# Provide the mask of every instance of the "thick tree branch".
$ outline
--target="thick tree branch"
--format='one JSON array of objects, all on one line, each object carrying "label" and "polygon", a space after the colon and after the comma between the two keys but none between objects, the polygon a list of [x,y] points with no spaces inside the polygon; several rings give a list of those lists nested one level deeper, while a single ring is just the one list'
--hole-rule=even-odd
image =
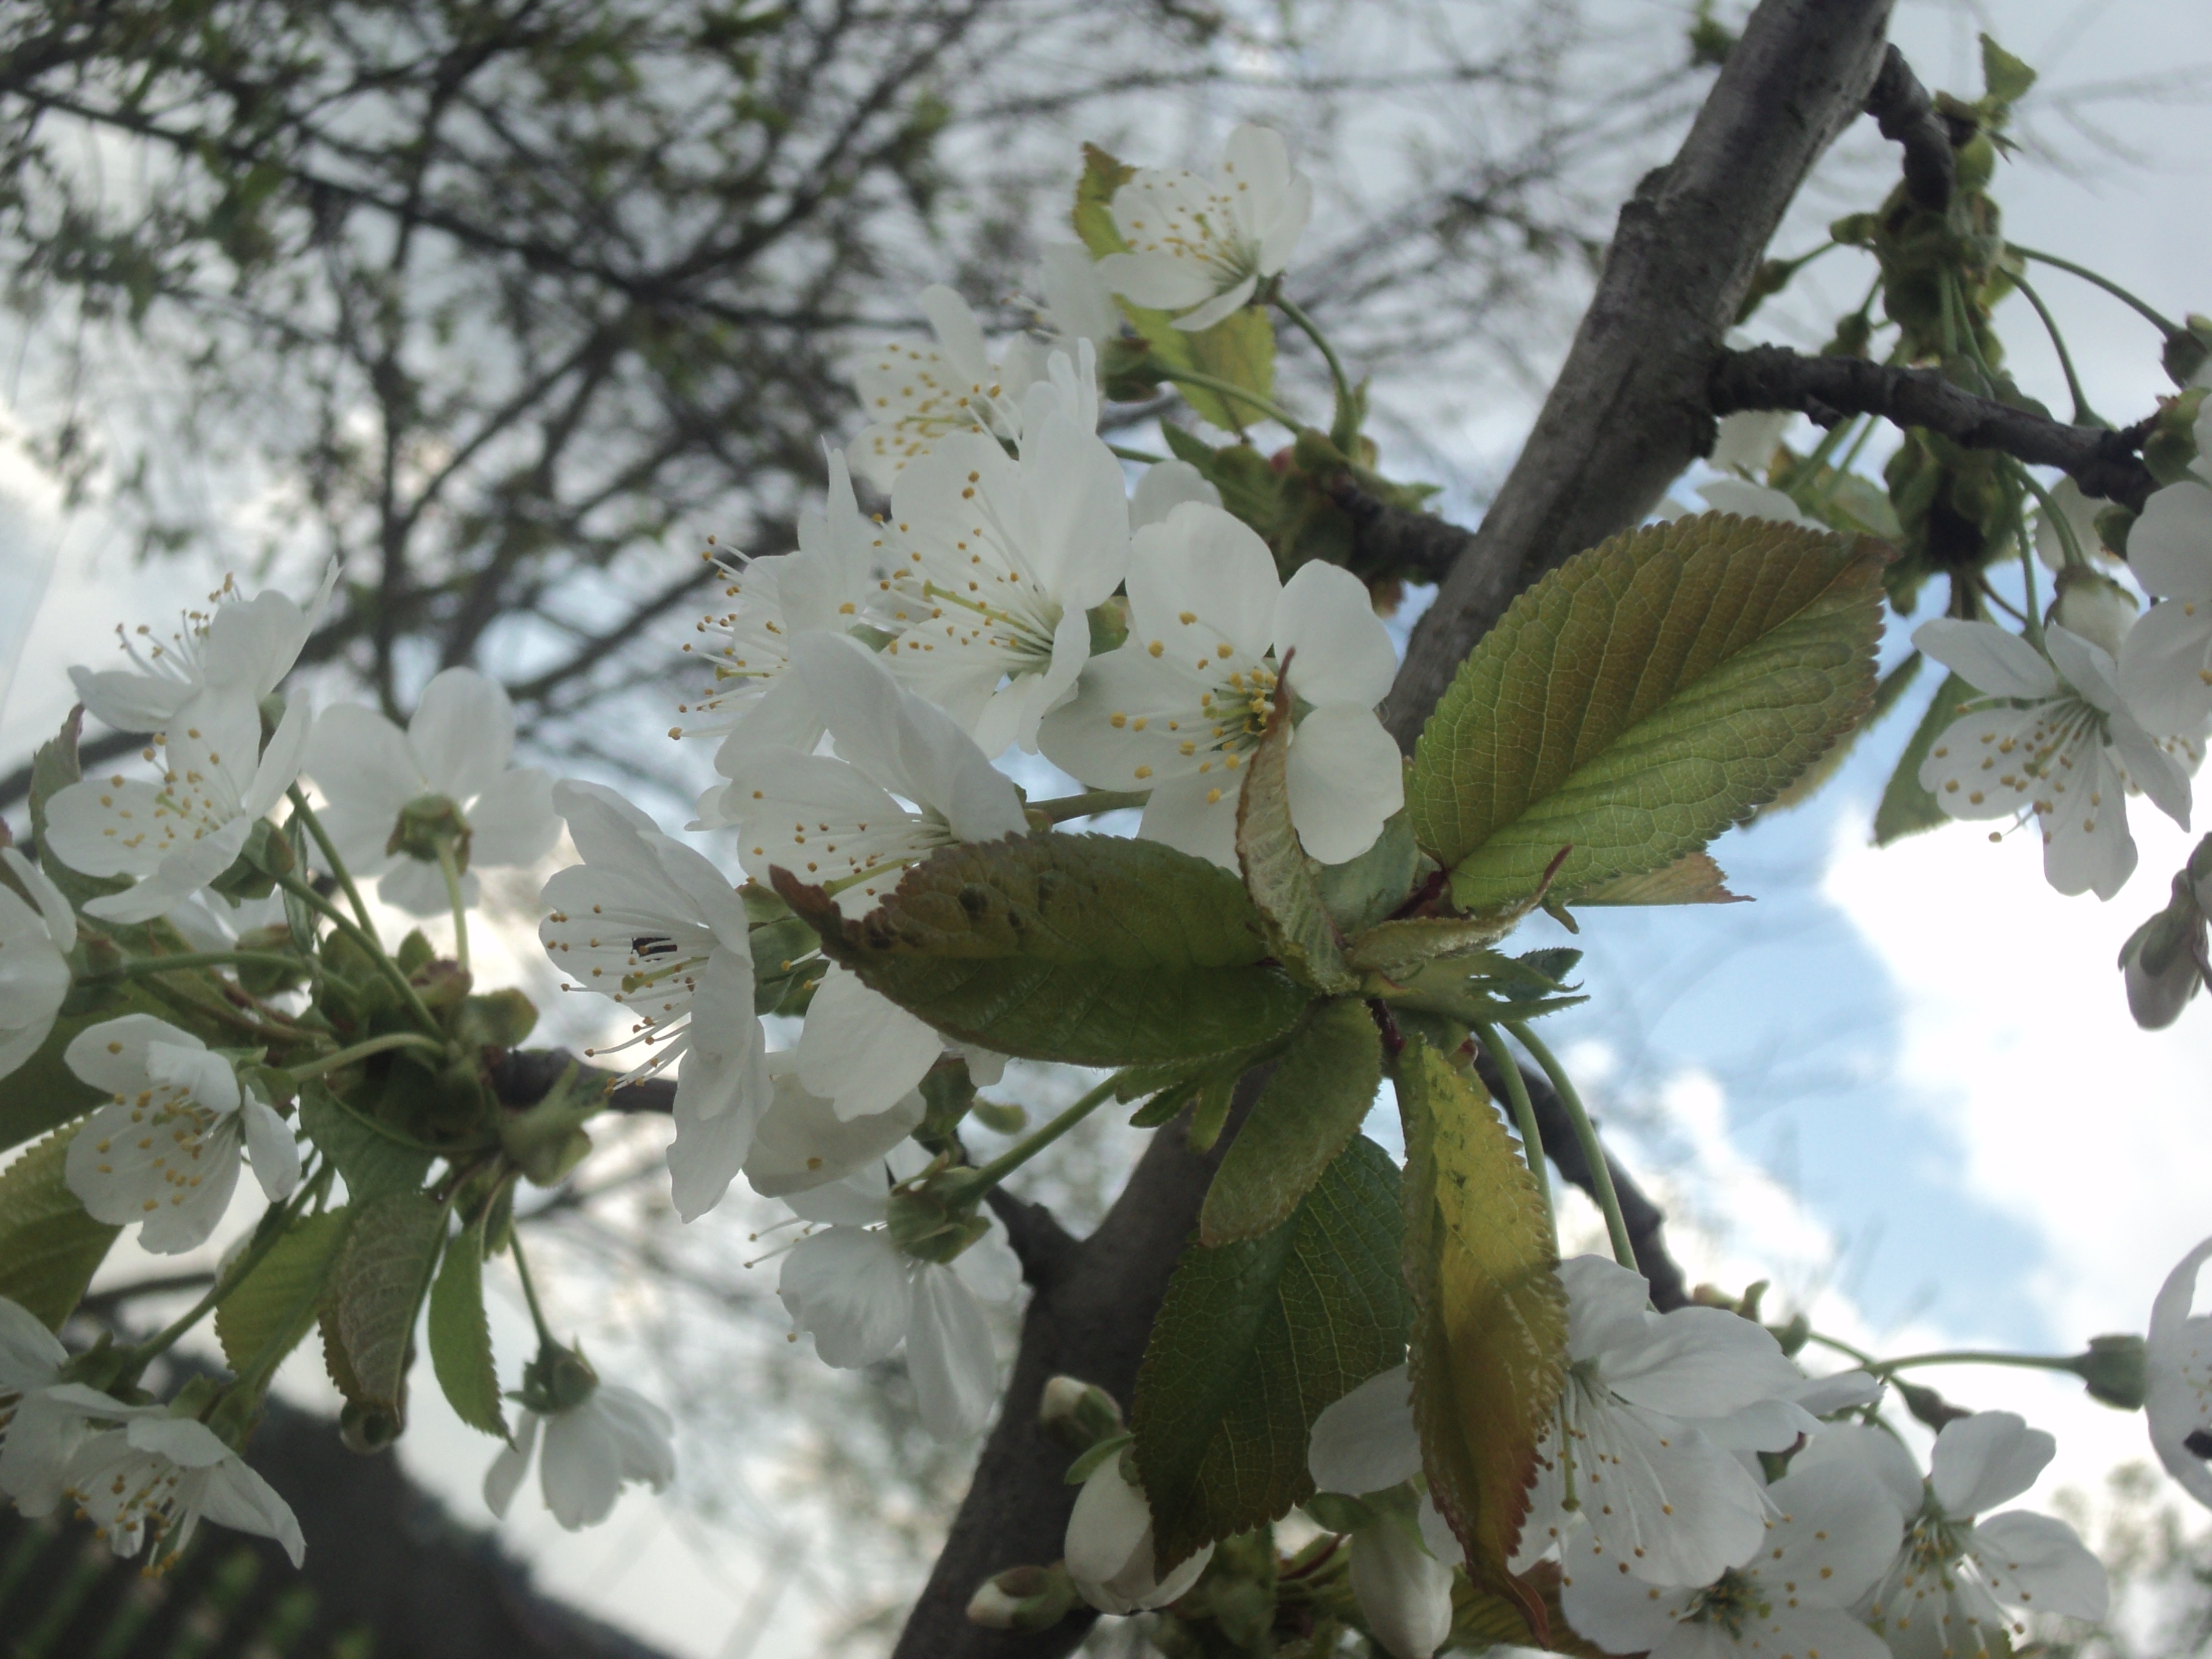
[{"label": "thick tree branch", "polygon": [[1407,750],[1462,659],[1522,588],[1570,556],[1639,520],[1690,461],[1709,450],[1713,431],[1707,384],[1727,329],[1785,210],[1814,161],[1863,105],[1882,64],[1888,0],[1765,0],[1748,21],[1675,160],[1646,177],[1624,210],[1593,301],[1526,446],[1468,546],[1445,577],[1436,603],[1416,627],[1384,717]]},{"label": "thick tree branch", "polygon": [[1948,204],[1954,182],[1954,158],[1950,131],[1935,109],[1931,98],[1897,46],[1892,43],[1886,51],[1881,68],[1863,106],[1865,113],[1875,118],[1883,137],[1904,146],[1903,173],[1907,194],[1917,205],[1941,212]]},{"label": "thick tree branch", "polygon": [[2041,413],[1974,395],[1931,369],[1891,367],[1850,356],[1808,356],[1777,345],[1722,353],[1708,383],[1712,412],[1717,416],[1747,410],[1790,410],[1806,413],[1827,424],[1848,414],[1874,414],[1902,427],[1924,427],[1966,447],[1998,450],[2026,463],[2059,467],[2073,477],[2085,493],[2139,510],[2157,483],[2136,453],[2142,434],[2069,425]]}]

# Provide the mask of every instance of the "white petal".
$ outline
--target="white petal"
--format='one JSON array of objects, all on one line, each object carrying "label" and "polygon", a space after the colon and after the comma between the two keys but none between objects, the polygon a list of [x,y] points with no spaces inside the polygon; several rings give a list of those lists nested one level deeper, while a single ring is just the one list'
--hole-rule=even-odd
[{"label": "white petal", "polygon": [[773,1103],[762,1119],[744,1163],[748,1182],[763,1196],[779,1197],[826,1185],[881,1158],[920,1125],[927,1109],[919,1092],[908,1093],[883,1113],[848,1119],[838,1116],[830,1100],[813,1094],[793,1075],[776,1080]]},{"label": "white petal", "polygon": [[2109,1585],[2105,1566],[2067,1523],[2046,1516],[2014,1510],[1979,1522],[1973,1528],[1972,1553],[1997,1600],[2004,1604],[2092,1621],[2102,1621],[2108,1609]]},{"label": "white petal", "polygon": [[1022,1266],[1000,1225],[994,1224],[949,1264],[971,1292],[982,1301],[1002,1304],[1018,1296],[1022,1283]]},{"label": "white petal", "polygon": [[278,1542],[295,1569],[302,1564],[307,1547],[295,1512],[269,1483],[240,1457],[231,1454],[205,1470],[197,1496],[198,1511],[209,1521]]},{"label": "white petal", "polygon": [[843,1370],[866,1365],[889,1356],[906,1334],[911,1303],[907,1262],[884,1233],[843,1226],[835,1226],[802,1239],[784,1260],[777,1290],[797,1328],[814,1334],[817,1352],[825,1363]]},{"label": "white petal", "polygon": [[1274,621],[1275,650],[1298,697],[1312,705],[1346,704],[1366,709],[1380,702],[1389,691],[1398,664],[1388,632],[1375,614],[1365,585],[1342,568],[1314,560],[1300,568],[1283,587]]},{"label": "white petal", "polygon": [[294,696],[251,775],[251,781],[242,792],[239,811],[247,818],[263,817],[281,800],[301,772],[314,726],[311,706],[304,695]]},{"label": "white petal", "polygon": [[[1593,1554],[1626,1564],[1633,1575],[1656,1585],[1704,1584],[1747,1557],[1765,1532],[1765,1512],[1761,1490],[1733,1457],[1673,1419],[1619,1403],[1587,1401],[1571,1419],[1583,1437],[1575,1449],[1575,1485],[1587,1524],[1583,1540],[1562,1555],[1569,1572],[1577,1572]],[[1524,1528],[1521,1556],[1540,1553],[1543,1539],[1529,1536]],[[1559,1473],[1540,1473],[1540,1488],[1562,1485]]]},{"label": "white petal", "polygon": [[986,381],[992,378],[988,350],[981,330],[972,310],[955,291],[941,283],[932,283],[922,290],[918,299],[947,361],[963,379],[972,381]]},{"label": "white petal", "polygon": [[1358,856],[1372,846],[1384,822],[1403,806],[1403,758],[1396,744],[1375,715],[1366,708],[1338,704],[1316,708],[1299,721],[1293,732],[1287,764],[1287,789],[1291,818],[1305,851],[1322,864],[1340,864]]},{"label": "white petal", "polygon": [[244,1099],[242,1113],[245,1142],[256,1178],[267,1198],[273,1203],[287,1199],[297,1186],[301,1165],[301,1150],[289,1126],[267,1103],[249,1091]]},{"label": "white petal", "polygon": [[2110,713],[2122,707],[2116,661],[2104,647],[2063,628],[2054,625],[2045,629],[2045,643],[2052,665],[2082,697],[2102,713]]},{"label": "white petal", "polygon": [[1872,1476],[1900,1517],[1908,1518],[1920,1512],[1924,1489],[1918,1466],[1894,1434],[1885,1429],[1865,1424],[1846,1423],[1826,1426],[1791,1462],[1792,1474],[1805,1473],[1832,1463],[1858,1468]]},{"label": "white petal", "polygon": [[647,1482],[657,1492],[664,1491],[675,1477],[676,1462],[672,1440],[674,1424],[666,1412],[639,1393],[620,1385],[601,1384],[590,1401],[611,1433],[618,1452],[623,1480]]},{"label": "white petal", "polygon": [[1677,1629],[1677,1622],[1689,1607],[1692,1589],[1656,1586],[1633,1576],[1618,1572],[1612,1562],[1593,1559],[1587,1567],[1571,1567],[1565,1575],[1560,1596],[1563,1612],[1577,1633],[1606,1650],[1619,1653],[1657,1653]]},{"label": "white petal", "polygon": [[1102,345],[1120,333],[1120,318],[1088,249],[1079,244],[1051,243],[1041,249],[1042,285],[1050,324],[1062,337],[1083,338]]},{"label": "white petal", "polygon": [[2056,1439],[2046,1431],[2030,1429],[2017,1413],[1986,1410],[1948,1424],[1938,1435],[1931,1457],[1931,1480],[1936,1498],[1948,1515],[1961,1518],[1986,1511],[2027,1492],[2056,1453]]},{"label": "white petal", "polygon": [[2128,778],[2152,803],[2185,830],[2189,829],[2193,794],[2190,777],[2175,756],[2158,744],[2126,711],[2114,712],[2109,721],[2110,748]]},{"label": "white petal", "polygon": [[1322,1410],[1313,1426],[1309,1447],[1309,1470],[1318,1489],[1356,1495],[1395,1486],[1421,1472],[1421,1451],[1411,1411],[1408,1367],[1402,1363],[1369,1379]]},{"label": "white petal", "polygon": [[1968,712],[1939,733],[1917,771],[1917,780],[1948,816],[1956,819],[1979,820],[2010,817],[2031,806],[2042,793],[2042,781],[2026,769],[2039,746],[2046,720],[2045,705],[2022,708],[1997,706]]},{"label": "white petal", "polygon": [[837,1116],[848,1120],[874,1115],[889,1109],[917,1085],[942,1051],[942,1038],[925,1023],[867,988],[849,969],[834,964],[826,970],[810,1005],[799,1047],[799,1075],[808,1091],[834,1101]]},{"label": "white petal", "polygon": [[1187,501],[1133,538],[1127,585],[1132,647],[1148,650],[1154,642],[1179,657],[1212,657],[1217,641],[1229,643],[1233,655],[1256,663],[1273,643],[1277,606],[1281,589],[1272,555],[1257,532],[1224,510]]},{"label": "white petal", "polygon": [[1164,522],[1176,507],[1189,501],[1219,509],[1222,504],[1218,489],[1193,465],[1176,459],[1153,464],[1139,477],[1128,507],[1132,531]]},{"label": "white petal", "polygon": [[1761,1399],[1785,1397],[1802,1379],[1769,1332],[1758,1323],[1717,1308],[1688,1307],[1649,1319],[1635,1340],[1607,1348],[1596,1357],[1597,1373],[1607,1388],[1638,1406],[1675,1416],[1723,1416]]},{"label": "white petal", "polygon": [[541,1490],[549,1508],[563,1528],[573,1532],[603,1521],[611,1511],[621,1488],[621,1459],[616,1438],[599,1413],[586,1407],[556,1414],[546,1421],[540,1459]]},{"label": "white petal", "polygon": [[65,952],[74,949],[76,942],[76,916],[68,901],[52,880],[16,848],[0,848],[0,859],[15,873],[36,905],[52,941]]},{"label": "white petal", "polygon": [[431,790],[460,802],[482,793],[505,770],[514,743],[514,714],[507,693],[497,683],[472,669],[455,666],[439,672],[425,686],[408,728],[408,745]]},{"label": "white petal", "polygon": [[72,667],[69,672],[78,698],[96,719],[122,732],[151,732],[163,730],[196,692],[193,684],[127,670],[95,672],[82,667]]},{"label": "white petal", "polygon": [[2039,699],[2050,697],[2057,689],[2056,676],[2050,664],[2024,639],[1991,623],[1938,617],[1921,625],[1911,636],[1918,649],[1957,673],[1982,693],[1997,696]]},{"label": "white petal", "polygon": [[[1256,290],[1259,275],[1255,271],[1200,305],[1173,319],[1173,327],[1187,332],[1199,332],[1214,326],[1244,307]],[[1237,407],[1237,400],[1231,397],[1227,400],[1233,410]]]},{"label": "white petal", "polygon": [[1154,840],[1233,871],[1238,867],[1235,847],[1237,790],[1233,780],[1224,787],[1210,775],[1189,775],[1163,781],[1155,787],[1144,809],[1139,832],[1143,838]]},{"label": "white petal", "polygon": [[939,1440],[965,1441],[981,1432],[996,1398],[998,1365],[988,1326],[975,1297],[951,1267],[925,1262],[915,1270],[912,1288],[912,1310],[907,1333],[907,1362],[923,1425]]},{"label": "white petal", "polygon": [[1905,1522],[1872,1473],[1848,1463],[1832,1462],[1800,1472],[1796,1469],[1768,1488],[1768,1496],[1778,1516],[1747,1570],[1771,1591],[1780,1591],[1811,1606],[1847,1607],[1874,1585],[1897,1554]]},{"label": "white petal", "polygon": [[1215,291],[1212,281],[1198,264],[1163,252],[1109,254],[1097,262],[1098,275],[1108,289],[1139,306],[1157,309],[1176,309],[1196,305],[1211,298]]},{"label": "white petal", "polygon": [[22,1394],[49,1386],[69,1358],[67,1351],[41,1321],[15,1302],[0,1297],[0,1394]]},{"label": "white petal", "polygon": [[2047,776],[2043,787],[2054,789],[2051,809],[2038,817],[2045,838],[2045,874],[2054,890],[2070,896],[2093,890],[2100,899],[2110,900],[2123,887],[2136,865],[2138,851],[2127,826],[2124,782],[2102,744],[2090,742],[2075,750],[2078,763],[2069,781],[2059,784]]},{"label": "white petal", "polygon": [[1719,422],[1717,437],[1709,459],[1716,469],[1764,475],[1784,433],[1796,416],[1790,410],[1744,410],[1728,415]]},{"label": "white petal", "polygon": [[1449,1634],[1452,1620],[1453,1563],[1432,1556],[1413,1528],[1395,1516],[1385,1516],[1376,1523],[1360,1528],[1352,1537],[1348,1580],[1366,1620],[1383,1650],[1395,1659],[1431,1659]]},{"label": "white petal", "polygon": [[561,822],[551,806],[551,775],[537,769],[521,769],[501,774],[467,808],[466,816],[471,832],[470,858],[472,867],[523,866],[530,865],[550,851],[560,836]]},{"label": "white petal", "polygon": [[2147,591],[2164,598],[2191,601],[2212,600],[2212,489],[2185,480],[2154,491],[2127,534],[2127,563]]},{"label": "white petal", "polygon": [[1301,173],[1293,173],[1290,178],[1273,222],[1262,231],[1256,262],[1258,274],[1264,276],[1279,274],[1286,266],[1291,253],[1310,220],[1313,201],[1312,180]]},{"label": "white petal", "polygon": [[2185,1256],[2162,1285],[2153,1308],[2147,1341],[2145,1413],[2152,1444],[2169,1474],[2201,1504],[2212,1509],[2212,1467],[2186,1443],[2193,1433],[2212,1430],[2212,1320],[2191,1316],[2202,1264],[2212,1255],[2212,1238],[2208,1238]]},{"label": "white petal", "polygon": [[316,718],[303,766],[329,802],[354,810],[366,818],[383,820],[387,836],[403,805],[425,791],[426,784],[404,732],[376,711],[357,704],[337,704],[323,709]]},{"label": "white petal", "polygon": [[204,1048],[202,1040],[150,1014],[130,1013],[88,1028],[76,1035],[64,1053],[64,1062],[81,1080],[110,1095],[134,1094],[148,1086],[148,1054],[152,1045],[158,1042],[181,1048]]},{"label": "white petal", "polygon": [[[441,868],[436,864],[404,855],[396,860],[378,881],[378,895],[383,902],[418,918],[441,915],[450,911],[450,899]],[[480,879],[472,870],[462,875],[460,882],[464,907],[473,908],[480,894]]]},{"label": "white petal", "polygon": [[551,805],[566,821],[578,853],[588,863],[623,862],[640,858],[638,835],[660,833],[659,825],[626,799],[605,786],[570,779],[556,782],[551,790]]},{"label": "white petal", "polygon": [[1773,521],[1814,530],[1823,530],[1826,527],[1804,513],[1790,495],[1780,490],[1737,478],[1717,478],[1699,487],[1698,493],[1713,509],[1742,518]]},{"label": "white petal", "polygon": [[495,1457],[484,1477],[483,1493],[487,1506],[496,1517],[504,1517],[526,1474],[538,1436],[540,1419],[537,1413],[525,1408],[519,1413],[513,1441]]},{"label": "white petal", "polygon": [[2212,722],[2212,603],[2170,600],[2154,606],[2137,622],[2124,641],[2119,662],[2119,687],[2130,709],[2149,731],[2163,735],[2195,736]]}]

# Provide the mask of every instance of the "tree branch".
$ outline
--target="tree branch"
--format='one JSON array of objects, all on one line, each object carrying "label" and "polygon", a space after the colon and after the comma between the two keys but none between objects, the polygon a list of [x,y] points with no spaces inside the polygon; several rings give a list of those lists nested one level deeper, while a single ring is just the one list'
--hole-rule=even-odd
[{"label": "tree branch", "polygon": [[2069,425],[2042,413],[1977,396],[1948,381],[1936,369],[1891,367],[1854,357],[1808,356],[1780,346],[1764,345],[1720,355],[1708,383],[1711,410],[1717,416],[1747,410],[1797,410],[1827,425],[1849,414],[1873,414],[1899,426],[1927,428],[1968,447],[1998,450],[2030,465],[2056,466],[2069,473],[2087,495],[2106,498],[2138,511],[2157,483],[2136,453],[2143,434]]},{"label": "tree branch", "polygon": [[1640,520],[1688,463],[1710,449],[1714,430],[1707,386],[1724,336],[1783,214],[1815,160],[1865,102],[1883,62],[1887,0],[1765,0],[1750,18],[1674,161],[1646,176],[1624,209],[1590,307],[1523,450],[1468,547],[1446,574],[1436,603],[1417,624],[1384,716],[1395,738],[1407,750],[1468,652],[1521,589],[1574,553]]},{"label": "tree branch", "polygon": [[1939,212],[1948,205],[1954,181],[1954,158],[1950,131],[1936,112],[1931,99],[1896,45],[1887,46],[1880,70],[1863,106],[1865,113],[1875,118],[1882,136],[1904,146],[1903,171],[1906,193],[1916,204]]}]

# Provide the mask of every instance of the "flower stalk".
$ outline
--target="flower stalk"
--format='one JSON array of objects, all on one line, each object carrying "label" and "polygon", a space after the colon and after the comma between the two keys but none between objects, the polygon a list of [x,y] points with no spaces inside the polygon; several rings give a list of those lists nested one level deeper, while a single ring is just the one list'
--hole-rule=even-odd
[{"label": "flower stalk", "polygon": [[1590,1171],[1593,1192],[1605,1217],[1611,1246],[1618,1264],[1632,1271],[1640,1271],[1601,1140],[1568,1073],[1547,1045],[1531,1031],[1526,1022],[1507,1021],[1504,1027],[1525,1048],[1546,1073],[1569,1115]]}]

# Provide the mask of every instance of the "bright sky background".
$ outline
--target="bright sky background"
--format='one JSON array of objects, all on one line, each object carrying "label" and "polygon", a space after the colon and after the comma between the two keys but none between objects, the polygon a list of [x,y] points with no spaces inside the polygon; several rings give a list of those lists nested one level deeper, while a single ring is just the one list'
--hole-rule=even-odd
[{"label": "bright sky background", "polygon": [[[2059,898],[2044,885],[2032,836],[1990,847],[1981,828],[1954,827],[1878,853],[1866,845],[1874,801],[1919,709],[1914,698],[1872,733],[1813,805],[1725,837],[1714,852],[1752,904],[1698,911],[1588,913],[1580,943],[1590,1007],[1561,1018],[1556,1038],[1609,1116],[1621,1152],[1673,1207],[1674,1243],[1698,1277],[1775,1279],[1768,1308],[1808,1306],[1825,1327],[1888,1352],[1986,1344],[2069,1352],[2100,1331],[2139,1329],[2167,1268],[2212,1225],[2203,1174],[2212,1160],[2212,1000],[2201,999],[2171,1031],[2145,1036],[2130,1024],[2112,963],[2122,939],[2156,907],[2191,840],[2137,802],[2138,875],[2114,902]],[[2002,9],[2001,38],[2061,94],[2135,88],[2076,107],[2115,148],[2101,150],[2065,118],[2065,99],[2040,96],[2023,109],[2030,136],[2059,149],[2075,173],[2030,160],[1999,178],[2012,236],[2096,264],[2172,314],[2212,307],[2202,107],[2185,91],[2212,64],[2212,8],[2156,0],[2019,0]],[[0,746],[10,762],[50,731],[69,704],[64,665],[104,654],[113,622],[161,617],[206,589],[206,571],[137,570],[95,518],[65,516],[49,487],[11,457],[0,474]],[[505,1532],[562,1591],[689,1656],[806,1651],[804,1627],[769,1616],[768,1597],[793,1564],[732,1559],[730,1540],[670,1505],[632,1495],[607,1528],[566,1539],[527,1496]],[[2114,1462],[2148,1455],[2139,1421],[2087,1402],[2078,1388],[2027,1373],[1959,1369],[1929,1379],[1966,1403],[2015,1407],[2060,1436],[2062,1452],[2041,1489],[2094,1486]],[[2094,403],[2123,424],[2165,389],[2153,333],[2121,307],[2053,272],[2038,284],[2058,312]],[[404,1462],[471,1517],[487,1443],[453,1422],[425,1377]],[[1929,85],[1978,91],[1973,9],[1931,2],[1903,5],[1894,33]],[[1838,253],[1754,321],[1754,334],[1817,345],[1831,317],[1856,302],[1868,270]],[[1880,143],[1862,123],[1830,170],[1850,188],[1813,188],[1776,251],[1808,247],[1826,218],[1868,202],[1853,158],[1881,165]],[[2055,404],[2063,389],[2024,303],[1999,314],[2022,381]],[[1497,465],[1504,410],[1435,441],[1476,473]],[[505,1352],[526,1345],[520,1310],[497,1315]],[[311,1357],[286,1373],[301,1393],[327,1395]],[[1523,934],[1531,947],[1559,933],[1543,921]],[[543,973],[519,947],[515,971]]]}]

